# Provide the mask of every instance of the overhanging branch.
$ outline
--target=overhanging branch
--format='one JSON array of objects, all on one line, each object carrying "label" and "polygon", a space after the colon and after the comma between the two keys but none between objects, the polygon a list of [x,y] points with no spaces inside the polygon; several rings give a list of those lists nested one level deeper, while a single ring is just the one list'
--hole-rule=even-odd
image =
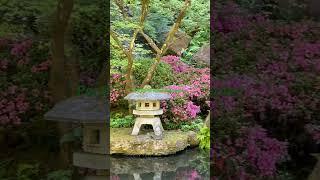
[{"label": "overhanging branch", "polygon": [[177,32],[180,25],[188,7],[190,6],[191,2],[191,0],[185,0],[184,6],[181,9],[176,21],[170,30],[166,39],[160,50],[161,51],[157,51],[157,55],[155,61],[151,66],[148,71],[148,73],[147,75],[143,81],[140,87],[142,88],[150,82],[152,78],[157,66],[160,62],[161,56],[164,55],[167,50],[169,46],[167,45],[169,44],[176,33]]}]

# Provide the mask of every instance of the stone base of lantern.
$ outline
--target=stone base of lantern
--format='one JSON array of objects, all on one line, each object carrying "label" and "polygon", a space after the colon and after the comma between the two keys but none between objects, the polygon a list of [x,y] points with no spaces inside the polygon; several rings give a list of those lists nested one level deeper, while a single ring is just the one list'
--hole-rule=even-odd
[{"label": "stone base of lantern", "polygon": [[[199,142],[197,138],[197,133],[192,131],[185,132],[180,130],[166,130],[163,135],[161,140],[153,138],[154,133],[150,133],[142,129],[141,130],[140,134],[135,136],[131,135],[132,131],[132,128],[110,128],[110,154],[118,154],[134,156],[136,155],[141,156],[141,155],[152,156],[160,156],[174,154],[187,148],[188,147],[193,147],[198,146]],[[140,169],[140,165],[149,164],[147,163],[132,163],[135,170],[131,172],[137,172],[137,169]],[[116,166],[123,170],[123,167],[127,167],[127,162],[122,165]],[[155,170],[159,168],[157,162],[154,168],[156,169],[151,172],[157,171]],[[119,162],[123,162],[123,160],[118,160]],[[114,164],[112,160],[110,165]],[[119,172],[118,174],[123,174]],[[163,166],[167,167],[168,165]]]},{"label": "stone base of lantern", "polygon": [[161,138],[164,130],[159,117],[137,117],[135,120],[135,124],[133,130],[131,134],[134,135],[138,135],[141,127],[141,125],[146,124],[152,125],[154,132],[156,137]]}]

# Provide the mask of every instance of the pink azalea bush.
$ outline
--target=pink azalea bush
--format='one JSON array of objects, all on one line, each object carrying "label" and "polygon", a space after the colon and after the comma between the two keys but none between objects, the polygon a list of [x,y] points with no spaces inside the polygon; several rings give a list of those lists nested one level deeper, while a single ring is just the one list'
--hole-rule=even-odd
[{"label": "pink azalea bush", "polygon": [[[305,151],[304,145],[312,139],[314,143],[314,150],[319,139],[319,115],[318,110],[320,106],[319,76],[320,42],[319,23],[312,21],[296,21],[288,22],[272,20],[267,16],[259,14],[252,14],[242,8],[237,4],[230,1],[215,6],[212,26],[215,36],[215,42],[213,68],[214,76],[213,81],[214,101],[212,102],[213,114],[215,120],[215,141],[216,149],[213,156],[224,156],[224,158],[216,158],[214,164],[221,169],[214,176],[223,177],[235,168],[224,166],[229,162],[236,162],[238,171],[232,174],[247,179],[265,176],[275,178],[280,167],[286,166],[281,163],[287,152],[293,162],[299,164],[298,159],[306,157],[310,151]],[[234,143],[240,139],[245,146],[241,149]],[[252,130],[246,134],[239,130],[244,128]],[[232,143],[226,144],[225,139]],[[248,170],[253,167],[255,171]],[[256,124],[261,125],[258,129]],[[303,151],[303,155],[298,153]],[[221,151],[217,149],[226,149]],[[272,147],[276,149],[268,149]]]},{"label": "pink azalea bush", "polygon": [[112,74],[110,80],[110,100],[111,106],[118,106],[119,102],[120,101],[124,98],[125,94],[125,77],[123,75],[119,74]]},{"label": "pink azalea bush", "polygon": [[189,69],[188,65],[181,61],[179,57],[177,56],[171,55],[167,55],[169,56],[165,56],[161,58],[162,61],[170,65],[174,71],[175,72],[179,73],[187,71],[188,67]]},{"label": "pink azalea bush", "polygon": [[[5,78],[0,78],[0,124],[3,126],[7,126],[18,125],[24,122],[28,122],[32,118],[39,116],[50,108],[51,97],[47,87],[48,73],[51,63],[50,57],[46,54],[48,49],[40,50],[38,48],[37,43],[29,39],[21,40],[20,41],[9,39],[0,38],[0,51],[4,53],[0,53],[0,76]],[[40,51],[41,56],[37,55],[37,51]]]},{"label": "pink azalea bush", "polygon": [[[287,148],[286,150],[287,143],[279,141],[275,138],[271,138],[267,135],[266,130],[258,126],[250,128],[242,128],[241,132],[239,137],[234,139],[229,138],[225,138],[222,142],[219,141],[213,149],[211,154],[216,172],[220,173],[229,178],[242,177],[239,179],[246,179],[266,177],[275,177],[276,173],[277,166],[280,162],[284,161],[287,156]],[[231,167],[229,162],[231,162],[235,167]],[[234,170],[236,166],[236,172]]]},{"label": "pink azalea bush", "polygon": [[169,64],[176,73],[175,75],[176,83],[179,85],[173,85],[164,87],[164,88],[172,91],[171,94],[172,98],[167,102],[162,102],[162,106],[164,110],[163,119],[168,122],[171,121],[178,123],[182,121],[189,121],[194,119],[202,112],[207,114],[206,110],[208,110],[208,104],[204,102],[209,101],[210,87],[210,72],[209,68],[195,68],[186,64],[181,61],[179,57],[170,55],[171,56],[164,56],[161,60]]},{"label": "pink azalea bush", "polygon": [[17,88],[19,87],[15,86],[11,86],[5,91],[1,92],[0,95],[1,98],[0,103],[0,123],[1,125],[5,125],[10,124],[17,125],[21,123],[21,116],[23,115],[29,110],[30,106],[28,101],[26,97],[26,89],[22,90]]},{"label": "pink azalea bush", "polygon": [[164,110],[164,119],[165,121],[169,121],[173,120],[175,122],[185,121],[196,118],[197,115],[200,111],[200,106],[195,105],[191,100],[188,93],[191,88],[188,86],[181,86],[171,85],[173,86],[168,86],[164,88],[171,90],[180,91],[182,92],[175,92],[171,93],[172,99],[168,102],[165,101],[161,103]]},{"label": "pink azalea bush", "polygon": [[[175,85],[171,85],[162,88],[172,91],[172,98],[168,101],[161,102],[164,112],[163,118],[165,122],[173,122],[177,124],[181,122],[191,121],[195,119],[198,115],[203,114],[207,114],[207,111],[209,108],[210,80],[210,72],[209,68],[195,68],[186,64],[187,63],[182,62],[178,56],[169,55],[162,57],[161,61],[167,63],[172,69],[175,73],[174,77]],[[111,87],[110,92],[110,101],[112,107],[117,107],[123,102],[123,98],[125,95],[125,80],[124,75],[120,74],[112,74],[110,80]]]}]

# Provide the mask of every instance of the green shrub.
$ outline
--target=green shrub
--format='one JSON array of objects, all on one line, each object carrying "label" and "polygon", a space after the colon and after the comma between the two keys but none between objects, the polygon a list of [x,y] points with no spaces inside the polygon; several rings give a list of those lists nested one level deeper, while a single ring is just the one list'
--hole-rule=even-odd
[{"label": "green shrub", "polygon": [[[172,68],[167,64],[162,62],[161,61],[159,65],[158,65],[154,75],[150,83],[150,84],[152,87],[153,88],[162,88],[162,87],[174,84],[174,76],[172,70]],[[153,59],[140,59],[135,62],[134,71],[134,73],[135,81],[137,85],[140,85],[146,76],[148,71],[150,67],[154,61]]]},{"label": "green shrub", "polygon": [[25,180],[38,179],[39,177],[39,164],[18,164],[17,169],[17,179],[21,180]]},{"label": "green shrub", "polygon": [[123,127],[126,128],[133,127],[134,123],[134,119],[132,115],[128,115],[123,117],[123,116],[120,115],[122,114],[115,114],[115,116],[113,117],[111,117],[110,122],[111,122],[110,127],[113,128],[119,128]]},{"label": "green shrub", "polygon": [[200,142],[199,147],[202,149],[209,150],[210,148],[210,129],[207,127],[202,127],[199,132],[197,136],[197,138]]},{"label": "green shrub", "polygon": [[47,176],[47,180],[71,180],[72,172],[71,170],[58,170],[56,171],[50,172]]},{"label": "green shrub", "polygon": [[201,119],[196,119],[196,120],[191,122],[190,124],[190,122],[182,124],[181,123],[181,128],[179,128],[183,131],[199,131],[203,126],[203,120]]},{"label": "green shrub", "polygon": [[167,122],[162,124],[165,130],[174,130],[182,128],[181,127],[181,125],[173,122]]}]

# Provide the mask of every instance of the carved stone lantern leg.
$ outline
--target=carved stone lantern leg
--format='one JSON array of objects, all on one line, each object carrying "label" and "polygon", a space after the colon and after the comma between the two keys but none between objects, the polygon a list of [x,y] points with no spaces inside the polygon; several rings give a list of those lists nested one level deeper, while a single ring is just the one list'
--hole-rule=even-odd
[{"label": "carved stone lantern leg", "polygon": [[161,180],[162,174],[162,172],[155,172],[153,178],[153,180]]},{"label": "carved stone lantern leg", "polygon": [[142,180],[142,179],[139,173],[133,173],[134,180]]}]

